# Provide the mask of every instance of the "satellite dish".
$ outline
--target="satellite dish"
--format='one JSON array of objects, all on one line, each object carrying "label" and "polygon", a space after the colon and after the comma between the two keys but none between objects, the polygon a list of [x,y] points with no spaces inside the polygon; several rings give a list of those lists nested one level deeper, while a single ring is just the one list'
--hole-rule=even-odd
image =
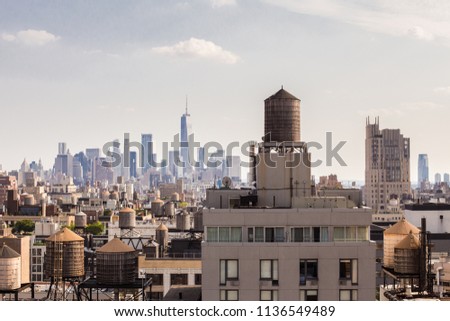
[{"label": "satellite dish", "polygon": [[232,186],[232,181],[230,177],[227,176],[223,178],[222,181],[222,182],[224,186],[224,188],[231,188]]}]

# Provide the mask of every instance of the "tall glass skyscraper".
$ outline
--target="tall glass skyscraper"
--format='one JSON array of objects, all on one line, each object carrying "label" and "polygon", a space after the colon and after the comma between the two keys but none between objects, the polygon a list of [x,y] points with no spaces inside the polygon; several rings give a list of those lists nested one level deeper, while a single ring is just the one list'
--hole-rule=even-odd
[{"label": "tall glass skyscraper", "polygon": [[182,147],[180,149],[180,153],[181,159],[184,163],[184,167],[182,171],[184,178],[192,172],[192,168],[191,163],[194,161],[189,159],[189,137],[192,133],[192,128],[190,120],[190,114],[188,113],[187,102],[186,103],[186,112],[182,115],[181,120],[180,142]]},{"label": "tall glass skyscraper", "polygon": [[428,158],[427,154],[419,154],[418,159],[418,183],[419,185],[424,182],[428,182],[429,180],[429,171]]}]

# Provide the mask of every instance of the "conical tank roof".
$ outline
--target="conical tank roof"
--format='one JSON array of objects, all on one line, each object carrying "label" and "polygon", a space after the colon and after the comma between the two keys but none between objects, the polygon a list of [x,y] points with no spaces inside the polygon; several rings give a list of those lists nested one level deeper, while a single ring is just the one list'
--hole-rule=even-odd
[{"label": "conical tank roof", "polygon": [[420,246],[420,242],[417,236],[416,236],[411,233],[408,235],[403,239],[396,245],[395,244],[395,249],[418,249]]},{"label": "conical tank roof", "polygon": [[119,211],[119,213],[134,213],[135,211],[133,209],[126,207]]},{"label": "conical tank roof", "polygon": [[168,231],[168,229],[162,222],[157,228],[156,230],[159,231]]},{"label": "conical tank roof", "polygon": [[134,252],[135,250],[131,247],[122,242],[119,238],[115,237],[115,238],[111,240],[111,241],[104,245],[99,249],[96,251],[99,253],[123,253]]},{"label": "conical tank roof", "polygon": [[63,229],[57,232],[46,239],[46,241],[59,242],[63,242],[80,241],[84,241],[84,239],[78,235],[67,228],[63,228]]},{"label": "conical tank roof", "polygon": [[1,245],[0,248],[0,258],[5,258],[3,259],[11,258],[15,258],[20,257],[20,254],[15,251],[11,248],[5,244],[3,243],[2,247]]},{"label": "conical tank roof", "polygon": [[299,100],[299,99],[282,88],[280,90],[265,100],[276,99],[290,99]]},{"label": "conical tank roof", "polygon": [[383,234],[393,234],[408,235],[411,231],[414,235],[420,233],[420,230],[415,226],[410,223],[404,218],[402,218],[402,219],[391,227],[385,230]]}]

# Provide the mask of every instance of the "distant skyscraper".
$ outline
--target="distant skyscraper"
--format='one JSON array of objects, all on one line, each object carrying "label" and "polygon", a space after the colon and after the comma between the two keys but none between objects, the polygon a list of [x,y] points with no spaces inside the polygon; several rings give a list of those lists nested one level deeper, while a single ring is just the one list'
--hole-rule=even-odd
[{"label": "distant skyscraper", "polygon": [[[198,159],[199,167],[197,169],[201,171],[203,171],[205,168],[205,148],[203,147],[199,147],[198,152]],[[207,160],[206,161],[207,163]]]},{"label": "distant skyscraper", "polygon": [[194,160],[189,160],[189,147],[188,140],[189,142],[189,137],[192,133],[192,128],[190,120],[190,114],[188,113],[187,102],[186,98],[186,109],[185,114],[182,115],[181,120],[180,142],[182,147],[180,149],[180,153],[181,159],[184,163],[183,176],[188,176],[192,172],[192,168],[191,164]]},{"label": "distant skyscraper", "polygon": [[136,178],[137,176],[137,154],[135,151],[131,151],[130,154],[130,177],[132,177]]},{"label": "distant skyscraper", "polygon": [[98,148],[87,148],[86,151],[86,156],[89,160],[93,160],[100,157],[100,149]]},{"label": "distant skyscraper", "polygon": [[60,173],[68,176],[73,177],[73,154],[72,156],[67,148],[67,147],[66,143],[62,142],[63,143],[58,143],[58,154],[56,158],[55,157],[54,172],[56,174]]},{"label": "distant skyscraper", "polygon": [[450,177],[449,173],[444,173],[443,177],[443,181],[448,184],[450,181]]},{"label": "distant skyscraper", "polygon": [[435,183],[437,183],[437,184],[442,182],[441,175],[440,173],[436,173],[435,176]]},{"label": "distant skyscraper", "polygon": [[67,176],[73,177],[73,156],[69,153],[64,155],[64,154],[57,155],[56,159],[55,160],[54,170],[55,174],[59,173],[63,174]]},{"label": "distant skyscraper", "polygon": [[424,182],[428,182],[429,180],[429,171],[428,158],[427,154],[419,154],[418,159],[418,183],[419,185]]},{"label": "distant skyscraper", "polygon": [[151,160],[153,152],[153,143],[152,134],[142,134],[141,137],[141,143],[143,147],[143,149],[140,155],[141,162],[140,167],[142,163],[143,169],[143,173],[144,173],[150,168]]},{"label": "distant skyscraper", "polygon": [[58,144],[58,155],[63,155],[67,154],[67,144],[65,142],[61,142],[59,143]]},{"label": "distant skyscraper", "polygon": [[240,156],[226,156],[225,167],[224,172],[224,176],[227,176],[231,178],[233,182],[237,184],[241,182],[241,167],[240,165],[241,161]]},{"label": "distant skyscraper", "polygon": [[405,195],[410,195],[411,191],[410,176],[410,138],[404,138],[399,129],[384,129],[380,131],[379,126],[379,119],[376,118],[375,123],[371,124],[369,119],[367,119],[366,126],[366,136],[365,147],[366,151],[365,178],[365,183],[364,196],[366,205],[376,210],[377,213],[384,212],[391,197],[395,195],[400,199]]}]

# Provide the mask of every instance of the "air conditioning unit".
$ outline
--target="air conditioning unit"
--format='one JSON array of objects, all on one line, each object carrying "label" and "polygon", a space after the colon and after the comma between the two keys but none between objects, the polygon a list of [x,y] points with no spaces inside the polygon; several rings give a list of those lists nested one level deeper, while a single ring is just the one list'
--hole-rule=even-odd
[{"label": "air conditioning unit", "polygon": [[240,284],[240,282],[238,281],[229,281],[229,285],[232,286],[239,286]]},{"label": "air conditioning unit", "polygon": [[340,286],[344,286],[348,285],[348,280],[339,280],[339,284]]},{"label": "air conditioning unit", "polygon": [[317,286],[318,284],[318,280],[310,280],[309,283],[310,286]]}]

